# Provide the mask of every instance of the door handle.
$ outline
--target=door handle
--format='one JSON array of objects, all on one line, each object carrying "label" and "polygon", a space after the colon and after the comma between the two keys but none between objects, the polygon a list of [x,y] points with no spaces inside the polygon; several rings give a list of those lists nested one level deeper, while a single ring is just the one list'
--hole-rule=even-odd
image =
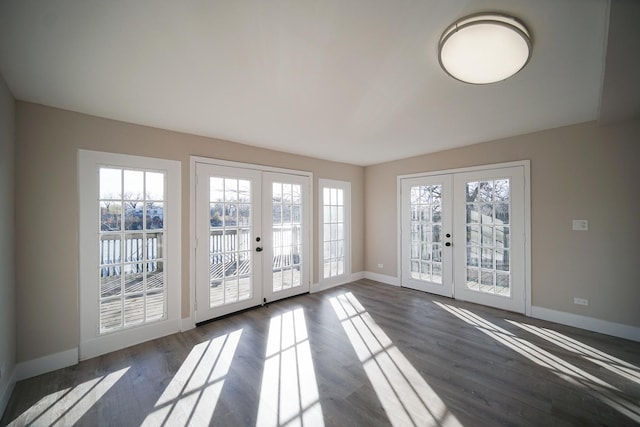
[{"label": "door handle", "polygon": [[256,250],[256,252],[260,252],[264,249],[261,247],[257,247]]}]

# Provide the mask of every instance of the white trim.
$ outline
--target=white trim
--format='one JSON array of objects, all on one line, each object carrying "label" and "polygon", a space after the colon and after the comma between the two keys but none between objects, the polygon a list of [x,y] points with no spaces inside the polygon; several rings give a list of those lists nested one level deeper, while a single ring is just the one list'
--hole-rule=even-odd
[{"label": "white trim", "polygon": [[219,166],[225,166],[235,168],[250,169],[262,172],[267,172],[282,173],[286,174],[313,177],[312,172],[276,167],[240,162],[217,159],[198,156],[191,156],[190,158],[193,163],[201,163]]},{"label": "white trim", "polygon": [[88,339],[82,343],[80,360],[84,360],[148,341],[179,332],[181,327],[181,320],[174,319],[159,322],[146,324],[142,327],[127,329],[113,333]]},{"label": "white trim", "polygon": [[352,273],[351,276],[350,282],[351,282],[363,279],[365,278],[365,272],[363,271],[359,271],[361,272]]},{"label": "white trim", "polygon": [[[79,239],[79,265],[78,278],[79,298],[78,305],[80,324],[79,348],[81,353],[78,357],[82,360],[166,335],[180,331],[181,319],[181,269],[182,263],[181,248],[182,206],[181,161],[86,150],[80,149],[78,153]],[[97,168],[102,165],[112,165],[119,168],[127,168],[151,170],[161,170],[166,173],[166,221],[169,226],[165,229],[166,249],[165,259],[167,303],[166,319],[104,334],[99,333],[98,318],[95,314],[95,303],[98,299],[98,287],[86,287],[93,279],[98,260],[96,239],[97,217],[93,212],[97,212],[95,204],[98,197],[97,191],[99,186]]]},{"label": "white trim", "polygon": [[183,318],[181,320],[181,325],[180,330],[181,332],[185,332],[194,328],[195,328],[195,323],[194,319],[190,316],[189,317]]},{"label": "white trim", "polygon": [[364,278],[367,279],[372,280],[386,284],[399,287],[401,286],[400,278],[398,277],[389,276],[367,271],[364,271]]},{"label": "white trim", "polygon": [[473,166],[467,167],[432,171],[428,171],[417,173],[401,175],[398,175],[398,180],[403,179],[447,174],[451,174],[471,172],[475,172],[483,170],[497,169],[530,165],[530,160],[523,160],[519,161]]},{"label": "white trim", "polygon": [[8,373],[3,371],[3,377],[7,377],[8,374],[8,380],[4,382],[4,386],[0,392],[0,414],[4,414],[4,413],[14,389],[15,385],[17,381],[16,369],[15,367]]},{"label": "white trim", "polygon": [[531,317],[591,331],[639,342],[640,342],[640,327],[622,324],[617,323],[580,315],[559,311],[537,306],[531,307]]},{"label": "white trim", "polygon": [[353,273],[348,276],[340,276],[343,280],[328,282],[330,281],[326,281],[318,283],[313,283],[310,293],[314,293],[319,292],[336,287],[359,280],[365,278],[365,273],[361,271],[362,272]]},{"label": "white trim", "polygon": [[15,370],[16,381],[19,381],[56,370],[71,366],[77,364],[79,360],[78,355],[79,350],[77,347],[65,351],[49,355],[23,362],[17,364]]},{"label": "white trim", "polygon": [[[190,205],[189,226],[189,309],[189,317],[190,323],[194,328],[196,323],[195,317],[196,302],[196,277],[196,249],[197,245],[196,220],[196,182],[197,184],[196,167],[197,159],[194,155],[190,157],[189,186],[189,201]],[[183,319],[183,327],[184,327],[186,319]]]}]

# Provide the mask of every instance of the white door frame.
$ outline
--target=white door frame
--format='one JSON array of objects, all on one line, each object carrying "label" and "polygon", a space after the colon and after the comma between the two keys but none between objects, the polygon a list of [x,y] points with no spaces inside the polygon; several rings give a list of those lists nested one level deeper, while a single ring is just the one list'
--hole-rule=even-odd
[{"label": "white door frame", "polygon": [[474,172],[487,170],[523,166],[524,176],[524,240],[525,261],[524,259],[525,313],[526,316],[531,316],[531,201],[530,178],[530,160],[522,160],[518,161],[474,166],[462,168],[449,169],[402,175],[397,176],[397,252],[397,276],[402,284],[402,253],[401,249],[402,245],[402,202],[401,191],[403,179],[469,172]]},{"label": "white door frame", "polygon": [[309,178],[309,199],[311,203],[309,210],[309,219],[308,236],[309,246],[311,253],[307,258],[309,263],[308,267],[311,281],[313,280],[313,252],[314,248],[313,239],[313,193],[314,181],[312,172],[267,166],[255,164],[231,161],[200,156],[190,156],[189,205],[190,206],[189,225],[189,315],[190,316],[182,319],[182,331],[194,328],[196,323],[195,316],[196,288],[196,241],[197,237],[196,222],[196,164],[201,163],[213,165],[249,169],[256,170],[262,172],[272,172],[303,176]]}]

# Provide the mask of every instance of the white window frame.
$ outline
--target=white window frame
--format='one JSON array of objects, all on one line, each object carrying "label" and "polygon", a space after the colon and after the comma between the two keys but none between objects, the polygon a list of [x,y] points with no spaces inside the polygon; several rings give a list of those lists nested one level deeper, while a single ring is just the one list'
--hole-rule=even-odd
[{"label": "white window frame", "polygon": [[[321,290],[347,283],[351,281],[351,183],[347,181],[343,181],[320,178],[318,182],[318,202],[319,210],[318,233],[319,238],[318,255],[319,264],[318,271],[318,281],[317,290]],[[337,188],[343,190],[344,198],[344,247],[345,257],[343,274],[327,278],[324,278],[324,205],[323,196],[325,188]]]},{"label": "white window frame", "polygon": [[[79,358],[83,360],[180,331],[181,287],[181,161],[178,161],[85,150],[78,150],[79,239],[79,301],[80,335]],[[127,169],[140,169],[166,172],[166,191],[164,220],[165,226],[165,259],[167,311],[165,319],[151,322],[108,333],[100,333],[99,322],[99,285],[98,281],[99,249],[99,217],[98,213],[99,185],[99,168],[104,166]]]}]

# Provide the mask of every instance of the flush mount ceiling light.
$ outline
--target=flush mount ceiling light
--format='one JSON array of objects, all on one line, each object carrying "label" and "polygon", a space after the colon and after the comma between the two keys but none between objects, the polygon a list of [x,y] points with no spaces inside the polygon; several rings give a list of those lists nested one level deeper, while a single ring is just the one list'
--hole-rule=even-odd
[{"label": "flush mount ceiling light", "polygon": [[498,13],[480,13],[462,18],[451,25],[443,32],[439,44],[439,61],[445,72],[455,79],[472,84],[486,84],[503,80],[515,74],[525,66],[531,57],[532,45],[530,34],[527,28],[516,18]]}]

